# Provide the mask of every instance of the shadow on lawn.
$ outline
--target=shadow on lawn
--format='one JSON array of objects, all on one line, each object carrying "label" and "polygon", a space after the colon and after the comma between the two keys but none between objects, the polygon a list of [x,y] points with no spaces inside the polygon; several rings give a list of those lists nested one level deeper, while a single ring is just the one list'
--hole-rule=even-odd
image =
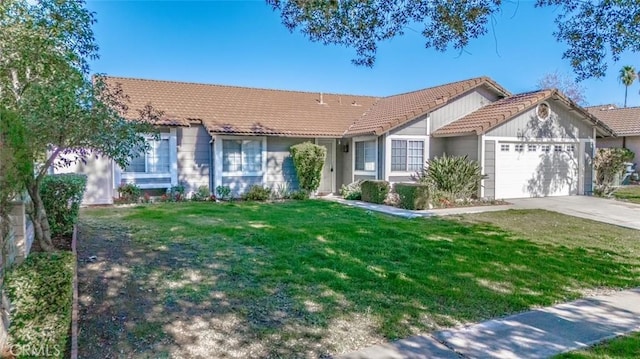
[{"label": "shadow on lawn", "polygon": [[[88,211],[83,214],[80,227],[79,270],[81,309],[80,357],[327,357],[381,342],[454,325],[486,319],[575,298],[581,288],[605,286],[618,287],[638,285],[637,267],[604,250],[543,245],[520,239],[490,224],[465,224],[437,219],[396,219],[324,202],[296,202],[270,205],[238,204],[222,205],[202,204],[168,205],[116,210],[113,215]],[[94,254],[98,258],[93,262],[87,259]]]}]

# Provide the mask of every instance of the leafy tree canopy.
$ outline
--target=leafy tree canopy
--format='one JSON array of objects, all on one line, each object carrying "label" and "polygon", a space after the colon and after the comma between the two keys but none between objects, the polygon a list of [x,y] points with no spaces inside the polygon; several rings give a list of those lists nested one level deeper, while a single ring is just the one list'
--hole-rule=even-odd
[{"label": "leafy tree canopy", "polygon": [[[422,35],[426,38],[425,47],[443,51],[451,47],[462,50],[470,41],[487,33],[490,19],[500,10],[503,0],[476,0],[472,1],[452,0],[328,0],[267,0],[268,4],[280,12],[284,25],[291,30],[299,29],[313,41],[328,44],[346,45],[355,48],[357,56],[351,61],[357,65],[373,66],[379,42],[401,35],[408,26],[423,24]],[[579,80],[605,76],[607,56],[617,61],[624,51],[640,52],[640,1],[634,0],[535,0],[535,7],[553,6],[559,9],[555,21],[558,29],[553,33],[558,40],[568,46],[562,57],[568,59]]]}]

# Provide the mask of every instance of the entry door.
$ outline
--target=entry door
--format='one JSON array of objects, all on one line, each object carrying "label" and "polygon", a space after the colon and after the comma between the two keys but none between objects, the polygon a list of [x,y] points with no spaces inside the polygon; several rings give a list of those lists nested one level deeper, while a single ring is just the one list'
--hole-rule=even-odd
[{"label": "entry door", "polygon": [[318,139],[317,144],[326,148],[326,157],[322,172],[322,175],[320,185],[318,189],[318,194],[327,194],[335,192],[335,139]]}]

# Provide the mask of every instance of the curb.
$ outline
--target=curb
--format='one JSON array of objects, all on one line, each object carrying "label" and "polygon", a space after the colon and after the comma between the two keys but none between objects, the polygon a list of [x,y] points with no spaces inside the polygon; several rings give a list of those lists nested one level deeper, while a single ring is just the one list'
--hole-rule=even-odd
[{"label": "curb", "polygon": [[75,258],[74,268],[73,283],[73,291],[72,312],[71,335],[71,342],[70,359],[78,359],[78,291],[78,278],[77,271],[78,267],[77,262],[77,227],[75,224],[73,229],[71,248],[72,246],[72,252]]}]

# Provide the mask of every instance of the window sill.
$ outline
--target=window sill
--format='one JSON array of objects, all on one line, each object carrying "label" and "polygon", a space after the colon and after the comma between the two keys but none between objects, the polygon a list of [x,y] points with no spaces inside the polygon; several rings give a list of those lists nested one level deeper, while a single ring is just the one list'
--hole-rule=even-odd
[{"label": "window sill", "polygon": [[377,176],[377,171],[370,171],[354,170],[354,175],[366,175],[371,176],[369,175]]},{"label": "window sill", "polygon": [[260,171],[261,172],[223,172],[222,175],[224,177],[259,177],[263,176],[264,172]]},{"label": "window sill", "polygon": [[169,172],[158,173],[136,172],[122,172],[121,174],[121,178],[124,179],[130,179],[151,178],[160,178],[171,177],[171,173]]}]

